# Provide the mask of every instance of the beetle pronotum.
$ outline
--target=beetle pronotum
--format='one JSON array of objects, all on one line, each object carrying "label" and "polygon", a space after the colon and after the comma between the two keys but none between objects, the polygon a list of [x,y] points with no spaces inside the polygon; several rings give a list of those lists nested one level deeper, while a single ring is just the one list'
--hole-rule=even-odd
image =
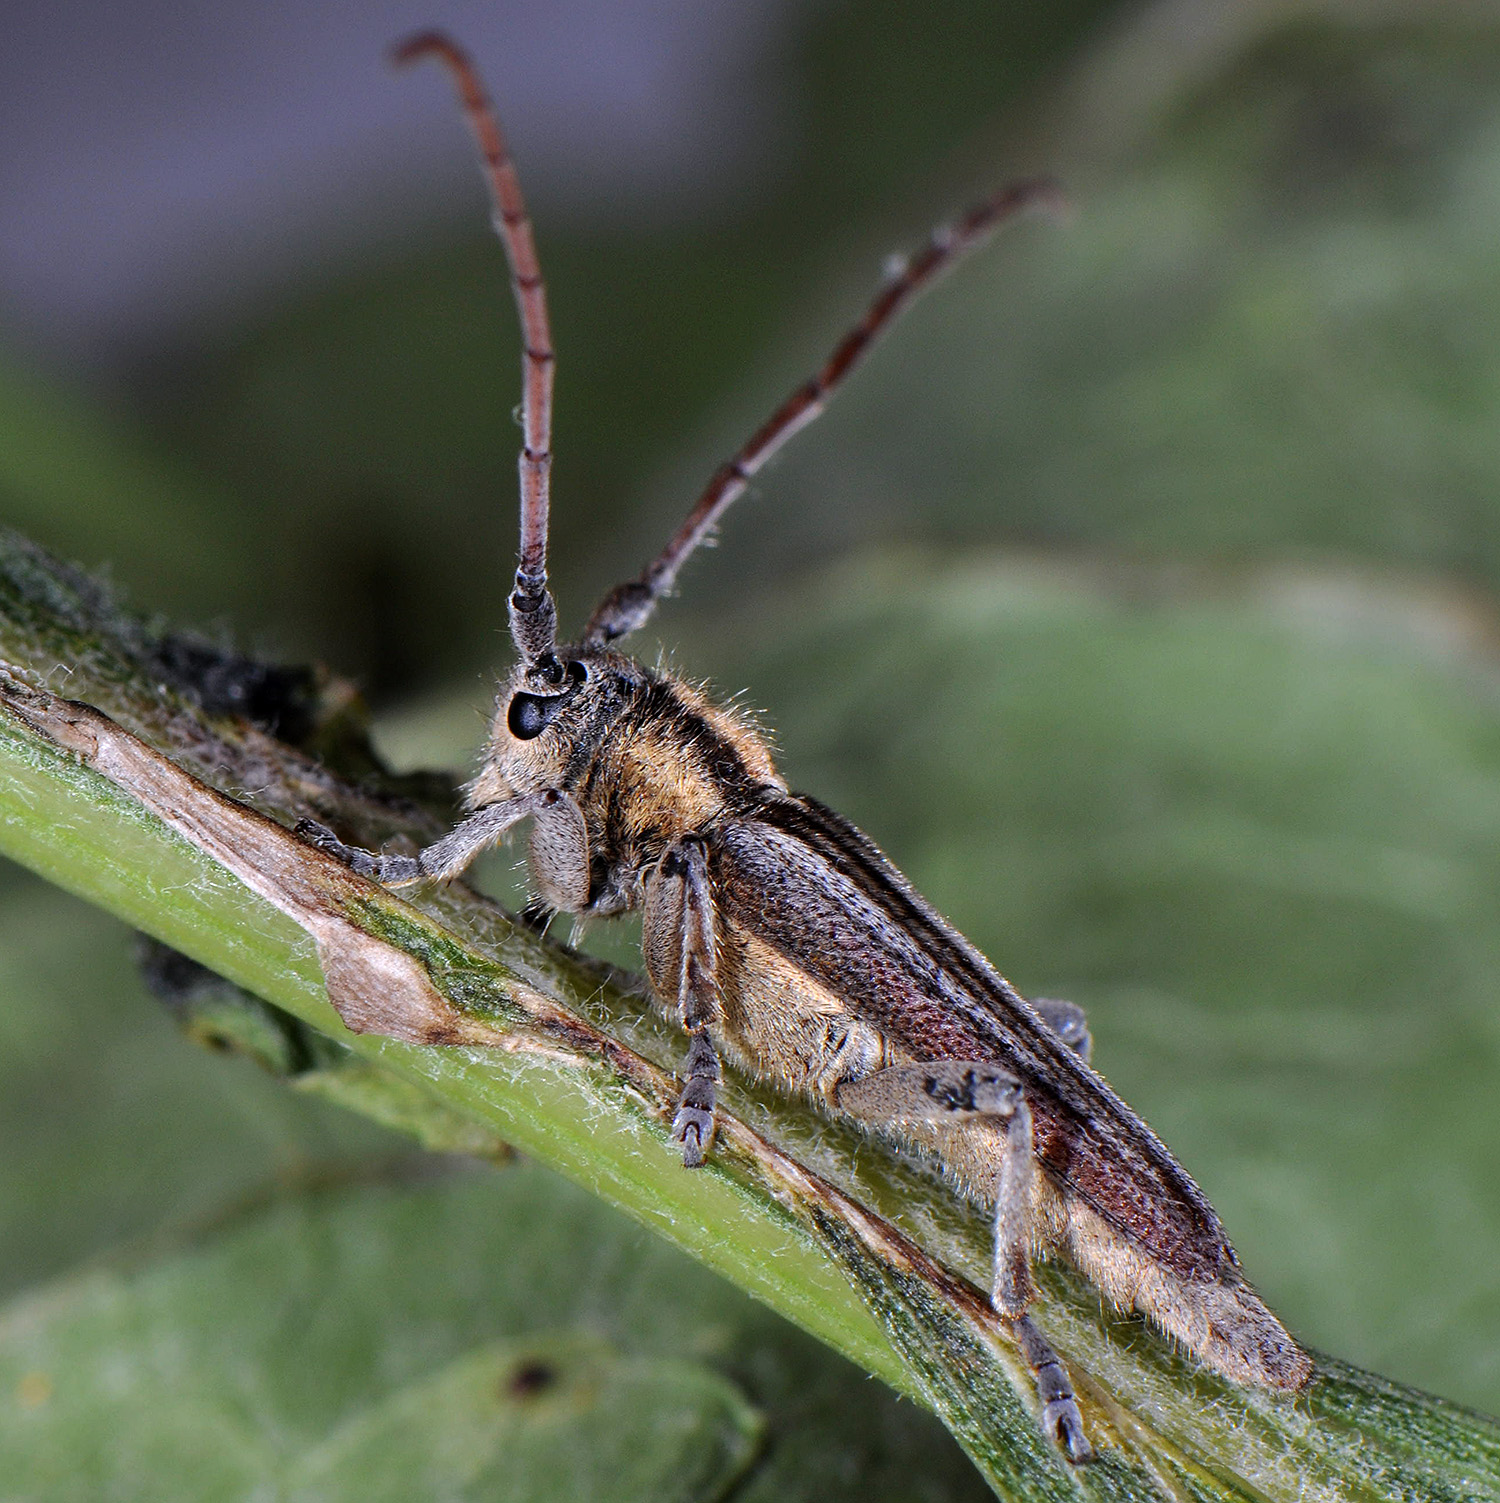
[{"label": "beetle pronotum", "polygon": [[656,1001],[688,1034],[684,1084],[672,1131],[688,1168],[701,1164],[712,1143],[721,1049],[737,1066],[931,1152],[965,1196],[995,1211],[994,1308],[1011,1323],[1036,1377],[1044,1429],[1072,1460],[1090,1452],[1064,1368],[1030,1316],[1033,1256],[1055,1252],[1076,1266],[1116,1305],[1141,1311],[1211,1368],[1235,1381],[1295,1392],[1307,1383],[1312,1363],[1249,1286],[1213,1207],[1158,1139],[1090,1067],[1083,1014],[1070,1003],[1027,1001],[922,898],[868,838],[828,808],[785,787],[761,734],[739,713],[616,650],[672,589],[682,566],[769,458],[814,417],[891,321],[939,275],[1015,215],[1060,202],[1052,184],[1031,180],[1003,190],[937,232],[913,258],[897,266],[828,359],[717,472],[659,556],[604,598],[573,643],[561,644],[546,570],[553,354],[544,286],[516,170],[475,68],[448,37],[425,32],[397,48],[398,61],[435,56],[453,75],[485,165],[497,230],[508,259],[523,338],[520,556],[507,612],[518,659],[501,691],[481,769],[467,789],[468,818],[418,856],[369,854],[308,823],[302,832],[367,876],[391,884],[451,878],[523,820],[531,820],[529,864],[540,909],[603,916],[642,910],[644,963]]}]

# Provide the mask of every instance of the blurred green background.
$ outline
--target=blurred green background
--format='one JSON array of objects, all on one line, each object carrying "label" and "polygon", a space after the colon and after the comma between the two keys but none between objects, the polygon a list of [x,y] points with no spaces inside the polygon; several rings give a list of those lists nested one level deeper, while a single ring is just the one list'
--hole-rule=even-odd
[{"label": "blurred green background", "polygon": [[[828,4],[763,6],[743,64],[767,110],[727,189],[583,197],[527,169],[560,355],[553,571],[567,623],[657,547],[704,479],[863,306],[884,256],[999,180],[1045,168],[1065,179],[1079,211],[1070,226],[1022,225],[927,300],[742,505],[639,645],[765,710],[791,780],[859,821],[1025,991],[1069,995],[1089,1009],[1099,1067],[1170,1144],[1218,1205],[1254,1282],[1307,1343],[1479,1407],[1500,1411],[1500,672],[1500,12],[1470,5]],[[298,1496],[339,1496],[337,1427],[410,1403],[475,1344],[545,1327],[618,1344],[600,1363],[702,1361],[736,1390],[700,1422],[731,1438],[696,1497],[742,1482],[791,1498],[796,1474],[824,1495],[962,1496],[966,1464],[910,1407],[876,1406],[851,1371],[532,1168],[413,1186],[383,1172],[396,1140],[179,1040],[136,980],[125,930],[9,868],[0,885],[0,1340],[137,1357],[166,1333],[188,1348],[178,1380],[243,1359],[194,1347],[214,1306],[262,1311],[259,1339],[293,1341],[318,1288],[351,1279],[355,1226],[371,1225],[370,1294],[318,1356],[334,1402],[296,1433]],[[514,541],[515,329],[476,183],[457,199],[364,244],[283,236],[278,271],[218,308],[160,299],[160,322],[51,345],[23,309],[0,356],[0,516],[67,556],[110,572],[136,604],[284,659],[317,658],[362,681],[394,758],[467,766],[505,648],[502,611]],[[577,1229],[538,1276],[574,1291],[538,1313],[506,1280],[557,1217]],[[456,1240],[494,1268],[435,1313],[412,1305]],[[217,1425],[257,1404],[294,1412],[297,1377],[262,1361],[267,1394],[204,1397]],[[371,31],[368,88],[447,104],[443,80],[384,78]],[[642,1412],[668,1412],[682,1374],[653,1367]],[[128,81],[144,101],[173,70],[165,48]],[[232,1467],[181,1496],[240,1496]],[[43,1414],[52,1400],[37,1383],[0,1400]],[[42,1496],[98,1496],[63,1469]],[[830,1397],[815,1417],[787,1399],[812,1386]]]}]

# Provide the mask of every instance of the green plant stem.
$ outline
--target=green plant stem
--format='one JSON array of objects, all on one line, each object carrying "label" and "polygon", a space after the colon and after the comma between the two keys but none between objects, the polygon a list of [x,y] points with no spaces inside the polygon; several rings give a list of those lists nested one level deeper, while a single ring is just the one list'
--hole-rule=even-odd
[{"label": "green plant stem", "polygon": [[1099,1459],[1082,1469],[1064,1464],[1036,1430],[1029,1380],[1010,1340],[972,1281],[986,1266],[986,1226],[922,1170],[872,1152],[868,1140],[772,1093],[728,1081],[726,1116],[711,1167],[685,1174],[668,1139],[680,1041],[654,1017],[630,982],[513,924],[500,909],[459,885],[403,899],[363,881],[287,832],[298,817],[318,817],[375,844],[395,834],[421,838],[433,820],[375,787],[353,788],[301,753],[163,689],[142,664],[141,631],[96,589],[16,540],[0,554],[0,847],[17,860],[178,949],[346,1046],[351,1056],[308,1077],[314,1087],[439,1145],[518,1146],[606,1198],[941,1416],[1002,1497],[1367,1499],[1500,1496],[1500,1432],[1483,1418],[1323,1360],[1309,1392],[1293,1400],[1235,1387],[1185,1361],[1139,1322],[1109,1318],[1075,1277],[1049,1273],[1037,1314],[1068,1361]]}]

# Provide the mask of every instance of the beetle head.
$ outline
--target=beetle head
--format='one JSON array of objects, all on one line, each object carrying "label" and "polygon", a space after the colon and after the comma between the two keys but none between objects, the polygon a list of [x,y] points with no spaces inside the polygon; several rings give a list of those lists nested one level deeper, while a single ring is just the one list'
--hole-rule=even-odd
[{"label": "beetle head", "polygon": [[617,652],[583,646],[560,647],[548,660],[518,663],[499,692],[482,770],[468,791],[471,808],[547,788],[570,788],[586,767],[588,749],[599,744],[608,725],[616,719],[641,680],[641,670]]}]

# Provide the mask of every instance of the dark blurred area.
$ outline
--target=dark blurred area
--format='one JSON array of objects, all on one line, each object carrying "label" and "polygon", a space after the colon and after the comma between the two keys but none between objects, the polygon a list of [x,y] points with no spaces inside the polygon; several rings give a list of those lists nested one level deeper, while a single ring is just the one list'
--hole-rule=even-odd
[{"label": "dark blurred area", "polygon": [[[316,659],[362,682],[393,755],[461,767],[480,737],[515,547],[517,332],[477,170],[446,79],[434,68],[392,76],[381,49],[414,26],[449,26],[482,63],[513,139],[548,279],[558,356],[553,566],[565,628],[656,549],[711,472],[858,315],[889,255],[1000,181],[1047,170],[1068,184],[1074,221],[1020,225],[922,302],[811,431],[762,477],[641,643],[767,708],[793,780],[859,819],[1025,990],[1072,996],[1089,1008],[1099,1066],[1201,1178],[1265,1294],[1310,1343],[1489,1409],[1500,1407],[1499,1185],[1500,683],[1495,660],[1500,518],[1500,11],[1460,3],[913,5],[904,0],[305,6],[218,13],[72,2],[9,17],[0,86],[0,519],[117,582],[136,605],[285,662]],[[139,992],[123,930],[12,873],[0,894],[0,1115],[12,1154],[0,1186],[0,1286],[18,1290],[115,1241],[216,1202],[279,1166],[372,1151],[362,1125],[179,1045]]]}]

